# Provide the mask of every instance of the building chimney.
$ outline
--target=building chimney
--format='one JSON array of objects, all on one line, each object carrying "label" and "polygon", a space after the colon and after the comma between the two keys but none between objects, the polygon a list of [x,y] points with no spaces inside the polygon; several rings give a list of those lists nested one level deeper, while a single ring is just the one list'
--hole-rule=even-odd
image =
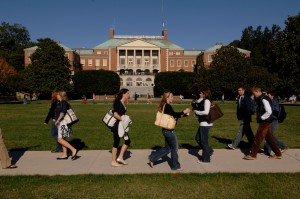
[{"label": "building chimney", "polygon": [[163,38],[164,36],[164,40],[168,40],[168,34],[167,29],[163,28],[162,33]]},{"label": "building chimney", "polygon": [[115,31],[112,27],[110,30],[110,39],[113,39],[115,34]]}]

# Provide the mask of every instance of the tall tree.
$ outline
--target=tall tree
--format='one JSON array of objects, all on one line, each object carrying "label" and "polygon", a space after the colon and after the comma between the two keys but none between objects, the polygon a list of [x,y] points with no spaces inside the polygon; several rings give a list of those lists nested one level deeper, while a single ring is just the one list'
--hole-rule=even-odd
[{"label": "tall tree", "polygon": [[4,22],[0,25],[0,57],[5,58],[8,63],[12,66],[18,71],[23,70],[24,68],[24,54],[23,49],[31,45],[29,33],[25,27],[19,24],[14,24],[12,25],[8,23]]},{"label": "tall tree", "polygon": [[37,44],[38,48],[30,57],[32,62],[25,70],[26,78],[32,92],[43,93],[50,93],[52,90],[57,89],[71,91],[74,87],[69,83],[71,82],[70,65],[68,59],[65,55],[65,51],[62,47],[58,45],[58,43],[48,38],[43,39],[39,39]]},{"label": "tall tree", "polygon": [[287,96],[288,96],[294,93],[300,93],[300,13],[295,16],[289,16],[285,22],[286,27],[283,31],[278,34],[276,38],[272,41],[271,46],[271,52],[268,56],[269,63],[269,70],[272,72],[277,73],[280,80],[279,83],[278,89]]}]

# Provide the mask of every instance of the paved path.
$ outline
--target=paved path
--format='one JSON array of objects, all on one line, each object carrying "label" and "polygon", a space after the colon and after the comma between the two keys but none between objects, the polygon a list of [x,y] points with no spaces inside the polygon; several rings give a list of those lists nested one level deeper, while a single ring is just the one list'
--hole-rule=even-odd
[{"label": "paved path", "polygon": [[[124,174],[169,173],[176,173],[170,169],[170,156],[165,157],[154,165],[154,168],[150,168],[147,164],[148,160],[147,159],[152,150],[129,150],[126,156],[128,157],[126,160],[129,165],[121,167],[111,167],[111,154],[109,150],[83,150],[78,153],[80,158],[72,162],[71,157],[67,160],[56,160],[59,154],[46,151],[15,151],[11,153],[13,160],[19,168],[15,169],[0,169],[0,175],[66,175],[89,174]],[[197,163],[198,157],[199,157],[197,149],[179,149],[179,160],[184,171],[181,173],[214,173],[219,172],[240,173],[248,172],[252,173],[271,172],[271,173],[278,172],[300,172],[300,149],[288,149],[283,155],[283,159],[270,160],[267,156],[258,154],[258,160],[243,160],[244,153],[240,150],[215,149],[211,163],[207,164],[201,164]]]}]

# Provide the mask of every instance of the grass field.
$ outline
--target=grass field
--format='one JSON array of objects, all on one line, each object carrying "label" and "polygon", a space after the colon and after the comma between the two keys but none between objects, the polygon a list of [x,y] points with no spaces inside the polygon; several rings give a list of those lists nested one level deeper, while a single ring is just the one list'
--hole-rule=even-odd
[{"label": "grass field", "polygon": [[[50,136],[51,124],[44,125],[44,121],[50,106],[50,101],[43,101],[39,104],[0,104],[0,127],[2,129],[7,147],[11,150],[49,150],[57,144]],[[112,145],[112,134],[108,128],[100,121],[107,111],[111,108],[112,104],[99,103],[95,104],[89,103],[84,105],[77,101],[70,101],[71,105],[81,120],[73,126],[74,136],[69,139],[78,144],[82,149],[87,150],[110,149]],[[160,128],[154,125],[157,103],[149,104],[143,103],[135,104],[131,103],[127,106],[128,110],[127,113],[131,118],[133,123],[130,127],[130,135],[132,142],[131,149],[148,149],[162,146],[164,142]],[[227,144],[235,137],[239,124],[236,118],[235,110],[236,106],[234,102],[228,102],[220,106],[224,113],[224,117],[215,122],[213,127],[210,132],[210,142],[213,148],[225,148]],[[280,139],[284,141],[289,148],[300,148],[300,133],[298,126],[300,115],[300,106],[286,106],[286,110],[288,115],[286,120],[280,125],[276,134]],[[197,147],[194,136],[199,124],[196,117],[195,118],[192,113],[190,117],[180,119],[176,128],[180,147],[183,148]],[[179,104],[175,102],[172,107],[177,111],[180,111],[187,107],[191,107],[189,103],[183,104]],[[254,116],[251,125],[254,133],[256,132],[257,126]]]},{"label": "grass field", "polygon": [[[87,198],[91,199],[112,198],[191,198],[260,198],[269,199],[280,198],[299,198],[300,174],[296,173],[287,174],[283,173],[257,174],[229,174],[225,173],[205,174],[179,174],[119,175],[85,175],[63,176],[0,176],[0,198],[6,199],[17,198],[27,199],[38,198]],[[41,104],[0,104],[0,126],[3,132],[6,145],[11,150],[49,150],[55,146],[55,142],[50,136],[51,124],[45,125],[43,123],[50,106],[50,101],[42,101]],[[83,105],[78,101],[70,101],[72,106],[80,118],[80,122],[74,125],[73,129],[76,134],[69,140],[86,150],[111,149],[112,141],[112,135],[110,131],[100,120],[113,104],[96,103]],[[154,126],[154,122],[157,104],[129,104],[127,114],[131,116],[133,123],[129,130],[132,141],[131,149],[144,149],[160,147],[164,142],[160,128]],[[214,123],[209,140],[213,148],[225,148],[227,143],[235,136],[238,126],[235,114],[235,102],[227,102],[223,105],[220,105],[224,113],[224,117]],[[279,127],[277,134],[290,148],[300,148],[300,132],[298,128],[300,113],[300,106],[286,106],[288,117]],[[176,128],[179,142],[181,148],[198,147],[193,137],[198,127],[197,119],[192,116],[180,119]],[[183,104],[174,103],[173,108],[178,111],[190,106],[188,101]],[[255,133],[257,125],[254,121],[251,125]]]}]

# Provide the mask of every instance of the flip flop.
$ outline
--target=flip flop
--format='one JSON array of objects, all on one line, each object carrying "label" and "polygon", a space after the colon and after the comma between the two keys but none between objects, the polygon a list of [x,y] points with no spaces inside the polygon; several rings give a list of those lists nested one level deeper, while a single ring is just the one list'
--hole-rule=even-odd
[{"label": "flip flop", "polygon": [[18,167],[15,165],[11,165],[9,166],[3,169],[14,169]]}]

